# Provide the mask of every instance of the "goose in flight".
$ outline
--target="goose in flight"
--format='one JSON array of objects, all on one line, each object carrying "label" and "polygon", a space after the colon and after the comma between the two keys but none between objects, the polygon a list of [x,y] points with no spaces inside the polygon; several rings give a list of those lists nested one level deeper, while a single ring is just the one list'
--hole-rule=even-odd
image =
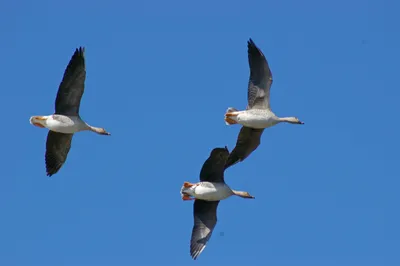
[{"label": "goose in flight", "polygon": [[86,130],[92,131],[101,135],[111,135],[105,129],[91,126],[84,122],[79,115],[79,111],[81,99],[84,92],[84,86],[86,75],[84,52],[84,48],[76,49],[64,73],[64,75],[59,87],[55,102],[55,114],[44,116],[31,116],[30,123],[37,127],[49,129],[47,137],[45,158],[46,170],[47,176],[51,176],[57,173],[65,162],[69,151],[71,147],[71,143],[74,133]]},{"label": "goose in flight", "polygon": [[272,74],[267,61],[263,53],[255,44],[251,38],[248,40],[248,59],[250,70],[250,74],[248,86],[248,104],[245,110],[240,111],[229,106],[225,114],[225,123],[228,125],[239,124],[243,126],[239,133],[236,145],[227,162],[226,168],[248,157],[260,144],[260,139],[264,129],[275,125],[282,122],[294,124],[305,124],[296,117],[278,117],[272,112],[270,104],[270,89],[273,81]]},{"label": "goose in flight", "polygon": [[243,198],[254,199],[248,192],[232,190],[224,181],[224,167],[229,155],[227,147],[223,148],[216,148],[212,150],[208,158],[203,165],[200,172],[200,182],[196,183],[184,182],[184,183],[181,189],[181,195],[183,200],[195,200],[193,209],[194,221],[191,238],[190,251],[191,256],[195,261],[204,249],[211,236],[217,221],[217,208],[220,200],[223,200],[233,195],[235,195]]}]

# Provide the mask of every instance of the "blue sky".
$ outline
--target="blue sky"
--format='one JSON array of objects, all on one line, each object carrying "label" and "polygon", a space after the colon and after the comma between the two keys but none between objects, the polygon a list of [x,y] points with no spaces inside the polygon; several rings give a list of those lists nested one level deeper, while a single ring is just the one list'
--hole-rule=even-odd
[{"label": "blue sky", "polygon": [[[400,56],[399,3],[395,1],[319,1],[315,0],[251,1],[42,1],[0,2],[2,104],[0,110],[3,116],[0,191],[0,265],[18,266],[199,265],[273,265],[277,266],[400,265],[399,167],[399,88],[398,76]],[[305,122],[304,126],[282,124],[264,131],[261,146],[245,161],[227,170],[226,181],[232,188],[248,191],[257,198],[250,201],[232,197],[219,205],[217,226],[207,247],[196,262],[189,256],[189,243],[192,226],[192,203],[180,200],[179,189],[184,181],[197,182],[202,164],[213,148],[227,146],[232,151],[240,126],[225,126],[223,115],[227,107],[246,108],[248,73],[246,41],[251,37],[268,58],[274,79],[271,91],[271,106],[278,116],[296,116]],[[106,137],[87,132],[78,133],[74,138],[67,162],[59,172],[51,178],[45,176],[44,156],[47,131],[33,126],[28,122],[30,115],[45,115],[53,113],[55,96],[65,68],[76,47],[86,46],[87,79],[80,114],[90,124],[106,128],[113,136]]]}]

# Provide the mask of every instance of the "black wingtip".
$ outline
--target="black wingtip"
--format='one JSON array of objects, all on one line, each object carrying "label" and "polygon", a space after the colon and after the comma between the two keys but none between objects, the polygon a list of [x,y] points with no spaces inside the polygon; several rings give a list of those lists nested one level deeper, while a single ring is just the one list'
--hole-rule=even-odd
[{"label": "black wingtip", "polygon": [[251,38],[248,41],[248,46],[247,44],[248,49],[247,50],[249,58],[255,58],[252,60],[255,60],[260,57],[266,60],[264,55],[262,51],[258,48]]},{"label": "black wingtip", "polygon": [[[52,177],[54,174],[58,173],[61,168],[62,165],[54,166],[50,165],[46,167],[46,174],[48,177]],[[45,163],[48,164],[48,162]]]},{"label": "black wingtip", "polygon": [[191,246],[190,255],[191,256],[193,260],[197,260],[201,253],[203,252],[204,248],[203,249],[198,247],[194,247],[192,248]]},{"label": "black wingtip", "polygon": [[85,47],[81,46],[79,46],[79,47],[75,49],[74,56],[81,56],[83,57],[85,53]]},{"label": "black wingtip", "polygon": [[254,42],[250,37],[247,43],[249,48],[252,47],[256,47],[255,43]]},{"label": "black wingtip", "polygon": [[251,52],[258,52],[262,53],[261,52],[254,42],[251,38],[249,38],[247,48],[248,46],[248,50],[249,54]]}]

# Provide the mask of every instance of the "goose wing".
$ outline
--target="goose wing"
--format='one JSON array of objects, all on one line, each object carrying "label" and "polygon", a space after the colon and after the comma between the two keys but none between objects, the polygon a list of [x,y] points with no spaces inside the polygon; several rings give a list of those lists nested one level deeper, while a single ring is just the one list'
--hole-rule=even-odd
[{"label": "goose wing", "polygon": [[201,254],[210,238],[217,222],[217,208],[220,201],[205,201],[196,199],[193,206],[194,224],[192,231],[190,246],[190,254],[195,261],[200,254]]},{"label": "goose wing", "polygon": [[247,109],[257,108],[258,109],[270,109],[270,88],[273,81],[272,74],[267,61],[265,57],[259,48],[255,44],[250,38],[248,44],[248,58],[250,70],[250,75],[248,87],[248,104]]},{"label": "goose wing", "polygon": [[208,158],[204,163],[201,169],[200,174],[200,181],[217,182],[224,182],[224,166],[229,156],[229,152],[226,146],[223,148],[214,148],[211,152]]},{"label": "goose wing", "polygon": [[81,99],[84,92],[84,86],[86,75],[84,52],[84,48],[81,47],[77,49],[71,58],[69,64],[65,70],[64,75],[59,87],[55,103],[55,113],[63,115],[77,116],[79,115],[79,111]]},{"label": "goose wing", "polygon": [[49,130],[46,143],[46,150],[45,157],[46,171],[48,176],[51,176],[57,173],[66,161],[71,145],[73,134],[68,134],[60,133]]},{"label": "goose wing", "polygon": [[243,126],[239,132],[235,148],[231,152],[227,161],[225,165],[225,169],[226,169],[235,164],[244,160],[260,145],[262,133],[263,133],[264,129],[255,129]]}]

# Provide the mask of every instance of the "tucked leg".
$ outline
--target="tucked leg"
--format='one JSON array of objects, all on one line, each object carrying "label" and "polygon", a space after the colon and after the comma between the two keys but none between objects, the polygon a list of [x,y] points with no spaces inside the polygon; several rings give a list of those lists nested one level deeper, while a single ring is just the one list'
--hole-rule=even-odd
[{"label": "tucked leg", "polygon": [[193,184],[189,182],[184,182],[183,187],[185,188],[189,188],[193,186],[195,184]]},{"label": "tucked leg", "polygon": [[194,200],[194,198],[191,198],[191,197],[187,195],[183,195],[182,198],[182,200],[186,201],[189,200]]}]

